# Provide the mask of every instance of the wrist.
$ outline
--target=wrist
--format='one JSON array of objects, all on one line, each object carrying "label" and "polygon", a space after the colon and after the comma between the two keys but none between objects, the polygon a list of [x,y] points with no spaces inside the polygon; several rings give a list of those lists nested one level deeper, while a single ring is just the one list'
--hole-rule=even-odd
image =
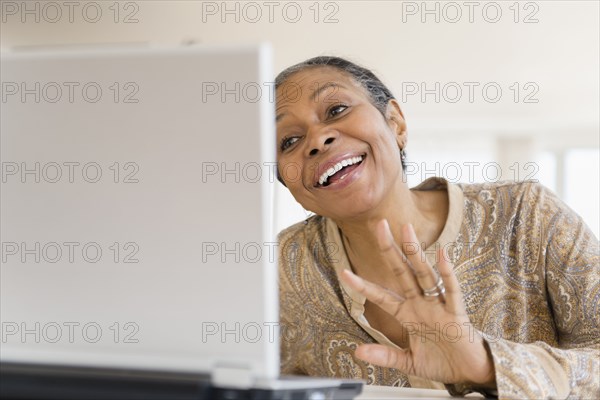
[{"label": "wrist", "polygon": [[485,389],[496,389],[495,368],[494,366],[492,353],[488,343],[483,337],[480,337],[481,342],[481,351],[479,352],[481,361],[475,364],[477,367],[470,366],[465,384],[474,387]]}]

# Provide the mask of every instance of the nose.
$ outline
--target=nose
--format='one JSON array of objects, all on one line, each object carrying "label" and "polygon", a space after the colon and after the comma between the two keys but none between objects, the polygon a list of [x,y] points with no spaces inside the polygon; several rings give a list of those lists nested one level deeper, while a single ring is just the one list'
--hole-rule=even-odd
[{"label": "nose", "polygon": [[329,127],[322,127],[318,129],[316,127],[313,131],[308,133],[309,140],[305,156],[309,158],[327,150],[330,146],[336,139],[338,135],[336,131],[328,128]]}]

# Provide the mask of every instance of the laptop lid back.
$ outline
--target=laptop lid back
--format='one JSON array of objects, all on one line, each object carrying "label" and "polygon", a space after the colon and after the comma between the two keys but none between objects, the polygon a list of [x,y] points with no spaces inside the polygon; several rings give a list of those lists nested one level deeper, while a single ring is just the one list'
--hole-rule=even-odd
[{"label": "laptop lid back", "polygon": [[216,380],[232,380],[242,384],[248,379],[277,377],[279,365],[279,353],[276,248],[272,217],[275,174],[275,140],[270,49],[264,46],[239,48],[118,49],[10,54],[2,55],[2,113],[1,132],[2,180],[1,203],[2,265],[0,269],[2,340],[1,361],[139,368],[212,373]]}]

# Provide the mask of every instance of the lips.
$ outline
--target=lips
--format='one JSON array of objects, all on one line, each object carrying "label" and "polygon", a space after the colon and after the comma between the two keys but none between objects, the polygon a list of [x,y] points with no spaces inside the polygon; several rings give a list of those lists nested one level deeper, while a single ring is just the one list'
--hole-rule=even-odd
[{"label": "lips", "polygon": [[320,188],[325,187],[342,180],[362,163],[366,157],[366,153],[347,153],[331,159],[317,167],[315,174],[314,187]]}]

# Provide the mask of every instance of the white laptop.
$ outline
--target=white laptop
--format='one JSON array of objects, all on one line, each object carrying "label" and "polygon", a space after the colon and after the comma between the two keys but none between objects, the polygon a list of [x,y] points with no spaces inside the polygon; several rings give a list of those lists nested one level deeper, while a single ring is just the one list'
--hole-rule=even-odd
[{"label": "white laptop", "polygon": [[2,172],[1,211],[2,260],[0,271],[1,364],[3,377],[0,390],[5,395],[87,398],[175,398],[275,398],[288,399],[351,398],[361,391],[361,381],[279,378],[278,290],[273,201],[276,182],[273,88],[270,47],[264,45],[230,48],[191,47],[171,49],[133,48],[2,54],[1,151]]}]

